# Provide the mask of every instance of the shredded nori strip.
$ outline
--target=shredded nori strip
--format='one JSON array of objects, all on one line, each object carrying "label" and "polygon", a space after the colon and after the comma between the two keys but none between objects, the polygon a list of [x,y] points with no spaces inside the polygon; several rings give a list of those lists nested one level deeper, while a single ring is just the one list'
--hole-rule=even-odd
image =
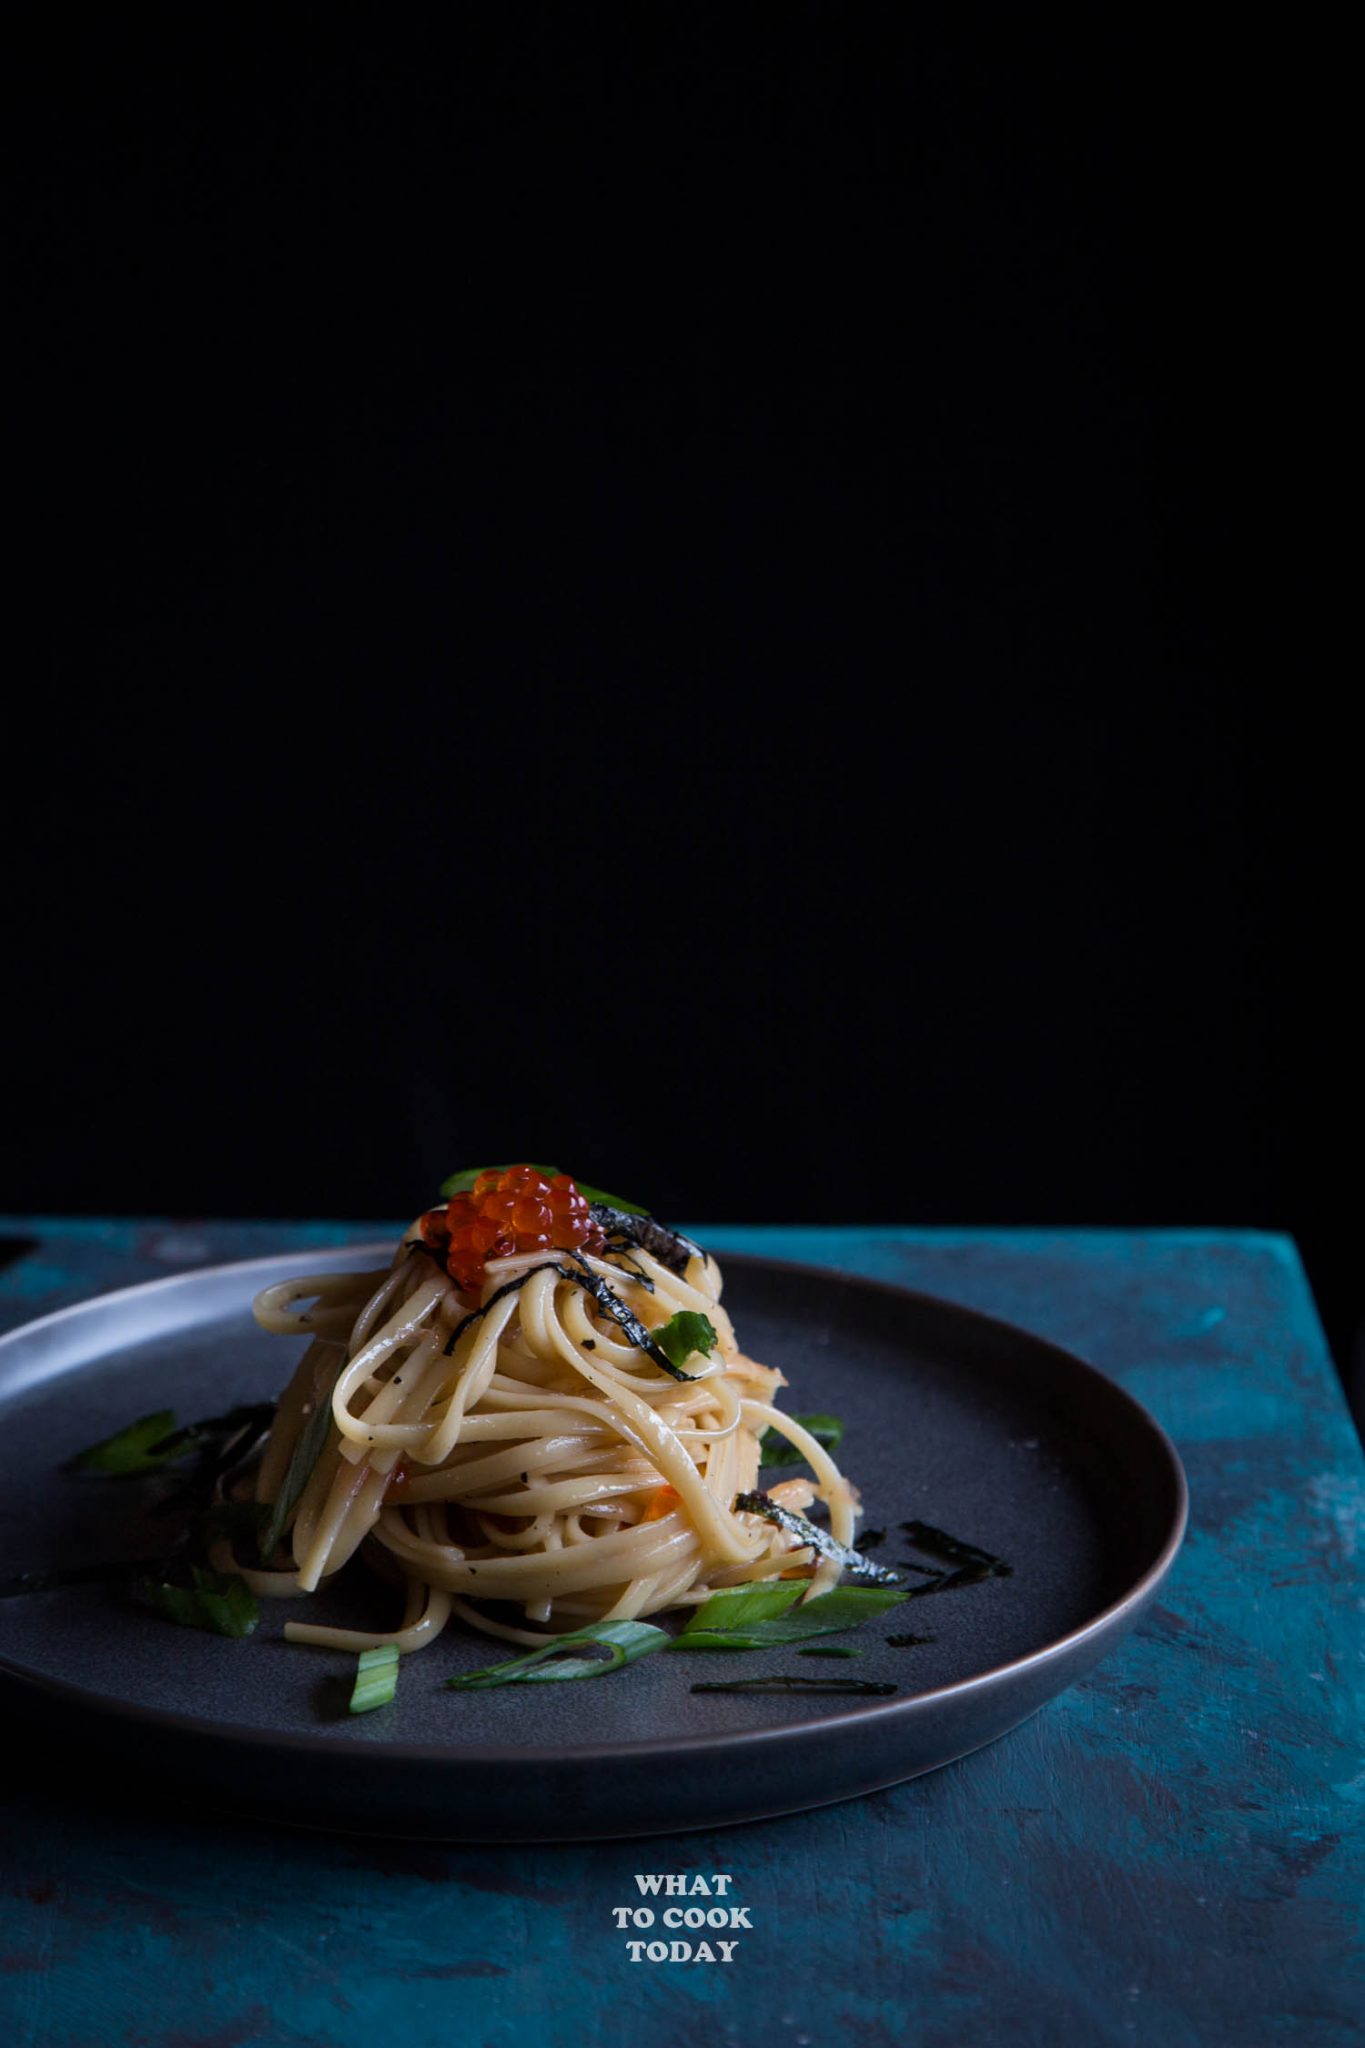
[{"label": "shredded nori strip", "polygon": [[580,1271],[557,1265],[558,1271],[584,1288],[623,1330],[630,1342],[643,1351],[671,1377],[680,1381],[690,1381],[698,1376],[683,1371],[672,1362],[637,1316],[601,1276],[593,1273],[581,1254],[575,1253]]},{"label": "shredded nori strip", "polygon": [[247,1500],[234,1499],[215,1502],[196,1518],[194,1532],[196,1539],[205,1546],[217,1539],[225,1539],[234,1545],[245,1544],[252,1558],[259,1559],[259,1543],[269,1525],[273,1511],[269,1503]]},{"label": "shredded nori strip", "polygon": [[884,1639],[889,1646],[898,1648],[927,1645],[935,1641],[936,1637],[931,1634],[922,1635],[910,1632],[888,1636]]},{"label": "shredded nori strip", "polygon": [[624,1244],[608,1247],[613,1250],[624,1271],[628,1272],[633,1283],[641,1287],[652,1295],[656,1292],[655,1284],[639,1265],[626,1257]]},{"label": "shredded nori strip", "polygon": [[[900,1526],[916,1546],[930,1555],[939,1557],[947,1563],[963,1565],[973,1563],[1001,1567],[1002,1560],[982,1548],[955,1537],[923,1521],[904,1521]],[[999,1575],[1010,1575],[1011,1568],[1006,1564]]]},{"label": "shredded nori strip", "polygon": [[478,1309],[472,1311],[458,1324],[444,1347],[444,1355],[451,1355],[459,1338],[468,1327],[482,1316],[502,1297],[522,1287],[532,1274],[550,1266],[559,1276],[580,1286],[617,1322],[633,1345],[640,1349],[674,1379],[687,1382],[697,1377],[675,1366],[636,1315],[602,1277],[594,1273],[579,1253],[573,1253],[580,1265],[573,1267],[548,1260],[505,1283]]},{"label": "shredded nori strip", "polygon": [[736,1495],[733,1505],[734,1511],[754,1513],[776,1523],[798,1537],[801,1544],[810,1546],[823,1556],[839,1563],[850,1572],[882,1584],[899,1585],[901,1581],[898,1574],[865,1558],[855,1549],[839,1542],[826,1530],[772,1501],[765,1492],[755,1491]]},{"label": "shredded nori strip", "polygon": [[429,1244],[423,1239],[406,1240],[401,1248],[404,1252],[418,1251],[423,1252],[445,1271],[446,1267],[446,1256],[438,1247]]},{"label": "shredded nori strip", "polygon": [[158,1555],[25,1571],[0,1580],[0,1600],[33,1594],[80,1583],[103,1582],[112,1585],[148,1571],[158,1571],[166,1567],[166,1558],[164,1553]]},{"label": "shredded nori strip", "polygon": [[275,1413],[274,1403],[240,1404],[221,1415],[203,1419],[173,1430],[149,1447],[148,1455],[167,1457],[199,1448],[213,1439],[228,1443],[245,1428],[268,1429]]},{"label": "shredded nori strip", "polygon": [[893,1682],[819,1676],[777,1674],[761,1677],[693,1683],[691,1692],[732,1693],[752,1693],[787,1692],[803,1694],[838,1694],[856,1696],[890,1696],[898,1693],[899,1687]]},{"label": "shredded nori strip", "polygon": [[[157,1503],[149,1512],[158,1519],[209,1506],[235,1474],[257,1456],[277,1414],[275,1402],[241,1405],[221,1417],[190,1425],[161,1440],[161,1447],[184,1440],[187,1446],[202,1441],[198,1460],[182,1485]],[[218,1433],[204,1438],[202,1433],[212,1429]]]},{"label": "shredded nori strip", "polygon": [[989,1552],[922,1521],[904,1521],[900,1526],[916,1546],[948,1568],[935,1571],[909,1560],[903,1561],[905,1567],[923,1575],[928,1583],[911,1589],[911,1597],[921,1597],[980,1583],[989,1578],[1011,1576],[1013,1567]]},{"label": "shredded nori strip", "polygon": [[877,1547],[884,1542],[887,1533],[885,1529],[873,1529],[861,1533],[859,1540],[859,1547],[862,1553]]},{"label": "shredded nori strip", "polygon": [[443,1355],[448,1356],[452,1355],[458,1341],[467,1329],[480,1320],[499,1300],[521,1288],[531,1276],[532,1272],[543,1270],[543,1267],[534,1267],[501,1285],[488,1300],[478,1308],[467,1313],[457,1325],[443,1348]]},{"label": "shredded nori strip", "polygon": [[622,1238],[647,1252],[670,1270],[681,1273],[692,1256],[704,1256],[699,1246],[679,1232],[648,1214],[633,1215],[603,1202],[592,1202],[589,1213],[612,1236]]}]

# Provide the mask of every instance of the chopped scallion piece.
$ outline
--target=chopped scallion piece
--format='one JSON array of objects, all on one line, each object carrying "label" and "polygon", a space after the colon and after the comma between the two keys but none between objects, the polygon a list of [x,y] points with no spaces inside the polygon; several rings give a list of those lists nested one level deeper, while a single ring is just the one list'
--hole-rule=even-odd
[{"label": "chopped scallion piece", "polygon": [[515,1683],[588,1679],[600,1677],[664,1646],[669,1640],[666,1630],[635,1621],[602,1622],[552,1639],[527,1654],[490,1667],[452,1677],[445,1682],[450,1689],[489,1689]]},{"label": "chopped scallion piece", "polygon": [[846,1630],[888,1611],[908,1596],[899,1588],[837,1588],[824,1595],[797,1605],[808,1590],[808,1581],[796,1581],[770,1581],[720,1590],[709,1598],[670,1645],[673,1650],[750,1650]]},{"label": "chopped scallion piece", "polygon": [[673,1367],[680,1369],[695,1352],[709,1357],[716,1350],[719,1340],[718,1332],[708,1316],[700,1311],[682,1310],[677,1312],[661,1327],[652,1332],[653,1338]]},{"label": "chopped scallion piece", "polygon": [[259,1619],[258,1605],[242,1577],[190,1566],[191,1582],[188,1586],[148,1578],[138,1581],[136,1591],[147,1605],[174,1622],[238,1639],[253,1632]]},{"label": "chopped scallion piece", "polygon": [[[441,1183],[439,1193],[447,1199],[470,1191],[481,1174],[490,1172],[501,1174],[511,1170],[510,1165],[458,1170]],[[534,1171],[550,1180],[560,1172],[558,1168],[548,1164],[528,1162],[513,1162],[532,1166]],[[587,1190],[579,1190],[587,1195]]]},{"label": "chopped scallion piece", "polygon": [[170,1457],[183,1455],[183,1450],[158,1450],[153,1447],[164,1444],[174,1428],[174,1411],[164,1410],[138,1419],[108,1438],[85,1449],[72,1461],[79,1469],[109,1476],[129,1476],[162,1470]]},{"label": "chopped scallion piece", "polygon": [[338,1361],[335,1374],[323,1393],[315,1396],[313,1407],[303,1430],[294,1445],[281,1488],[272,1506],[270,1518],[260,1540],[260,1555],[264,1562],[271,1558],[303,1493],[326,1444],[332,1421],[332,1392],[345,1358]]},{"label": "chopped scallion piece", "polygon": [[360,1653],[357,1662],[357,1671],[349,1706],[351,1713],[367,1712],[391,1702],[395,1698],[399,1664],[399,1652],[396,1644],[386,1644]]},{"label": "chopped scallion piece", "polygon": [[[793,1416],[792,1420],[806,1430],[826,1450],[833,1451],[842,1441],[845,1427],[839,1418],[824,1413]],[[769,1427],[760,1439],[761,1453],[760,1464],[765,1467],[785,1465],[801,1461],[803,1454],[774,1427]]]}]

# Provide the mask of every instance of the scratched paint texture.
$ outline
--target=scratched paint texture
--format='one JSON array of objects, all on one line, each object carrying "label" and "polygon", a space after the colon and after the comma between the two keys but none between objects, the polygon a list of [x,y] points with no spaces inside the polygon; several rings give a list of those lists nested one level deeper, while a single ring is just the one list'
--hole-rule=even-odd
[{"label": "scratched paint texture", "polygon": [[[398,2038],[406,2048],[742,2044],[800,2048],[838,2035],[875,2048],[1051,2048],[1058,2042],[1200,2048],[1357,2044],[1365,2027],[1365,1754],[1364,1466],[1293,1245],[1272,1235],[1213,1232],[972,1232],[700,1227],[711,1245],[839,1266],[960,1300],[1024,1325],[1085,1354],[1148,1404],[1181,1448],[1194,1496],[1190,1535],[1161,1605],[1096,1673],[990,1749],[907,1785],[834,1808],[703,1836],[505,1851],[308,1836],[162,1806],[140,1786],[100,1783],[76,1755],[50,1756],[0,1710],[0,2011],[10,2044],[117,2048],[345,2048]],[[374,1226],[9,1220],[0,1233],[34,1247],[0,1276],[0,1314],[8,1326],[91,1293],[196,1264],[376,1235]],[[609,1910],[636,1897],[636,1871],[727,1872],[752,1921],[729,1966],[631,1964]]]}]

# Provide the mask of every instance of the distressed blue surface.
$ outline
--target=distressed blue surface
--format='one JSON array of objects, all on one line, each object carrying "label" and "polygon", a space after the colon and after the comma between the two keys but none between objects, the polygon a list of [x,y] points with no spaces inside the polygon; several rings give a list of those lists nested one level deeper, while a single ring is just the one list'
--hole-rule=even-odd
[{"label": "distressed blue surface", "polygon": [[[1020,2048],[1152,2042],[1170,2048],[1356,2044],[1365,2025],[1361,1932],[1365,1828],[1365,1469],[1293,1245],[1270,1235],[1211,1232],[986,1232],[698,1227],[707,1243],[861,1271],[973,1304],[1075,1348],[1140,1396],[1177,1440],[1192,1484],[1192,1529],[1161,1606],[1093,1676],[989,1750],[895,1790],[808,1815],[676,1840],[500,1851],[306,1836],[150,1806],[137,1788],[104,1787],[79,1768],[34,1782],[19,1729],[0,1719],[0,2007],[12,2042],[55,2048],[232,2048],[252,2041],[334,2048],[399,2039],[408,2048],[792,2045],[843,2038],[881,2048]],[[8,1325],[103,1289],[205,1262],[385,1234],[386,1226],[11,1221],[0,1232],[38,1247],[0,1275],[0,1316]],[[636,1898],[635,1872],[728,1873],[752,1920],[729,1965],[630,1963],[610,1909]]]}]

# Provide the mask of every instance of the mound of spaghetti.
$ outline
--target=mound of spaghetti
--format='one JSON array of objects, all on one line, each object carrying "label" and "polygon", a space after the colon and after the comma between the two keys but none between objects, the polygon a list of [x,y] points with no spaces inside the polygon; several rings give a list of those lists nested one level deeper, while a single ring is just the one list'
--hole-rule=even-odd
[{"label": "mound of spaghetti", "polygon": [[792,1511],[823,1500],[836,1544],[849,1544],[857,1511],[854,1493],[818,1440],[773,1404],[784,1375],[743,1355],[721,1302],[722,1277],[714,1258],[658,1220],[546,1168],[523,1165],[452,1176],[443,1201],[406,1232],[387,1271],[308,1275],[265,1289],[254,1310],[265,1329],[311,1340],[281,1401],[251,1487],[270,1528],[264,1570],[243,1566],[226,1546],[217,1563],[244,1576],[255,1593],[310,1594],[359,1551],[406,1591],[400,1627],[381,1634],[291,1621],[290,1639],[360,1650],[391,1643],[406,1653],[431,1643],[454,1612],[479,1631],[525,1645],[598,1621],[634,1619],[702,1601],[722,1586],[803,1575],[818,1596],[841,1570],[786,1526],[733,1505],[756,1483],[763,1431],[778,1430],[814,1474],[772,1489],[767,1498]]}]

